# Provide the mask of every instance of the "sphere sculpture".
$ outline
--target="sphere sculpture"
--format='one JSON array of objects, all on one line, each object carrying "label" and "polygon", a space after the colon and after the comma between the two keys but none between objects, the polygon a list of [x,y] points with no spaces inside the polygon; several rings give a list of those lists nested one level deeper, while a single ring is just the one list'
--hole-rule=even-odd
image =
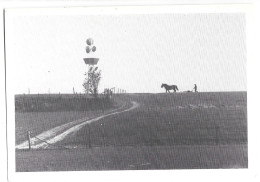
[{"label": "sphere sculpture", "polygon": [[[85,49],[86,53],[89,54],[92,52],[96,52],[96,48],[97,50],[96,46],[93,46],[94,41],[93,40],[92,38],[88,38],[86,41],[87,45]],[[83,58],[83,59],[87,65],[96,65],[98,63],[99,59],[100,58],[87,57],[89,58]]]},{"label": "sphere sculpture", "polygon": [[86,42],[88,46],[86,48],[86,53],[95,52],[96,50],[96,46],[93,46],[92,48],[92,46],[94,42],[92,38],[88,38],[86,41]]},{"label": "sphere sculpture", "polygon": [[87,45],[91,46],[94,42],[92,38],[88,38],[86,42],[87,44]]},{"label": "sphere sculpture", "polygon": [[90,53],[91,49],[88,45],[86,48],[86,52],[89,53]]}]

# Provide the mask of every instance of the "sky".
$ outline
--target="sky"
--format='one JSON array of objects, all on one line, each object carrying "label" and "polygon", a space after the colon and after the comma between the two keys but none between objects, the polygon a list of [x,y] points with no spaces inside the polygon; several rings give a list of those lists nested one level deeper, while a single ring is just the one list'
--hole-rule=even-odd
[{"label": "sky", "polygon": [[[115,87],[123,89],[130,93],[155,93],[166,92],[161,87],[162,83],[178,85],[180,91],[191,90],[196,82],[199,91],[247,91],[246,76],[246,36],[245,31],[246,23],[244,14],[238,13],[215,14],[207,13],[186,14],[182,13],[138,14],[102,14],[98,15],[74,14],[48,14],[30,15],[30,14],[6,16],[6,56],[7,76],[13,80],[13,88],[17,94],[28,93],[29,88],[31,93],[72,93],[74,88],[76,92],[83,92],[83,83],[87,67],[82,58],[93,57],[100,59],[97,65],[102,72],[102,77],[99,90]],[[94,53],[87,54],[85,50],[87,38],[92,38],[97,49]]]}]

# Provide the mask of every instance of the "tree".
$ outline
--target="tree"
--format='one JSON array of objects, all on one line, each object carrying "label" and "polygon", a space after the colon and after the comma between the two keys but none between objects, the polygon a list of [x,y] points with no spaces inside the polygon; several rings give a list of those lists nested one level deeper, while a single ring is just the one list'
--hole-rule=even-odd
[{"label": "tree", "polygon": [[90,93],[94,95],[94,97],[97,97],[98,95],[98,88],[101,77],[101,70],[96,70],[99,68],[97,67],[95,68],[91,67],[88,71],[88,72],[83,75],[86,75],[86,77],[83,83],[83,85],[85,93]]}]

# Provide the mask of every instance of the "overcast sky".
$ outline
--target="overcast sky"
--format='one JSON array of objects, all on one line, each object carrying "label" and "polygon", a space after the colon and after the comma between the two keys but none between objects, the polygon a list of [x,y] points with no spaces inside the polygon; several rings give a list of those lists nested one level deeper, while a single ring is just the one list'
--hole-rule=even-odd
[{"label": "overcast sky", "polygon": [[[100,85],[100,91],[105,87],[118,87],[124,89],[128,92],[151,92],[156,93],[165,91],[160,87],[162,83],[177,84],[181,91],[191,90],[196,82],[199,91],[246,91],[246,65],[245,16],[241,14],[162,14],[102,15],[75,15],[27,15],[7,16],[6,24],[7,66],[12,72],[15,79],[15,93],[27,93],[29,88],[32,93],[47,93],[50,87],[51,93],[72,93],[73,86],[77,92],[83,92],[83,86],[84,74],[87,68],[82,58],[95,57],[100,58],[98,66],[102,71],[102,77]],[[85,51],[86,41],[89,37],[93,38],[98,51],[87,55]]]}]

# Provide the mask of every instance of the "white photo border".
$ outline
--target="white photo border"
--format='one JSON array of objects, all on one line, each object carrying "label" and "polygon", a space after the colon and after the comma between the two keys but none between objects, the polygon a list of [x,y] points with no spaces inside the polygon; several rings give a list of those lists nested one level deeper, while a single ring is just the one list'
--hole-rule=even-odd
[{"label": "white photo border", "polygon": [[[156,181],[160,180],[167,181],[177,181],[175,180],[186,181],[196,180],[205,181],[218,181],[220,180],[225,181],[229,180],[236,181],[256,181],[259,177],[258,166],[259,168],[259,151],[257,144],[259,145],[259,133],[257,129],[259,129],[259,124],[257,120],[257,108],[259,101],[256,97],[259,97],[258,92],[259,88],[254,87],[257,82],[256,74],[260,71],[257,70],[259,64],[256,59],[257,48],[259,48],[255,43],[258,36],[259,25],[255,24],[259,17],[259,13],[257,13],[257,7],[251,4],[232,4],[228,5],[196,5],[148,6],[141,6],[91,7],[73,7],[65,8],[54,5],[55,9],[51,8],[44,8],[38,9],[28,8],[7,8],[6,11],[10,12],[10,16],[17,13],[25,13],[29,12],[34,13],[71,14],[85,13],[87,8],[89,13],[105,14],[116,13],[138,13],[163,13],[167,12],[172,13],[230,13],[241,12],[246,14],[247,30],[247,65],[248,87],[248,136],[249,140],[248,145],[248,151],[249,169],[209,169],[205,170],[201,169],[197,170],[159,170],[137,171],[107,171],[61,172],[30,172],[22,173],[15,172],[14,127],[14,99],[13,94],[8,87],[8,82],[14,78],[7,77],[7,119],[8,154],[8,172],[10,181],[46,181],[85,181],[90,179],[97,181],[136,181],[143,180]],[[10,68],[6,68],[7,74]],[[6,61],[8,63],[8,56]]]}]

